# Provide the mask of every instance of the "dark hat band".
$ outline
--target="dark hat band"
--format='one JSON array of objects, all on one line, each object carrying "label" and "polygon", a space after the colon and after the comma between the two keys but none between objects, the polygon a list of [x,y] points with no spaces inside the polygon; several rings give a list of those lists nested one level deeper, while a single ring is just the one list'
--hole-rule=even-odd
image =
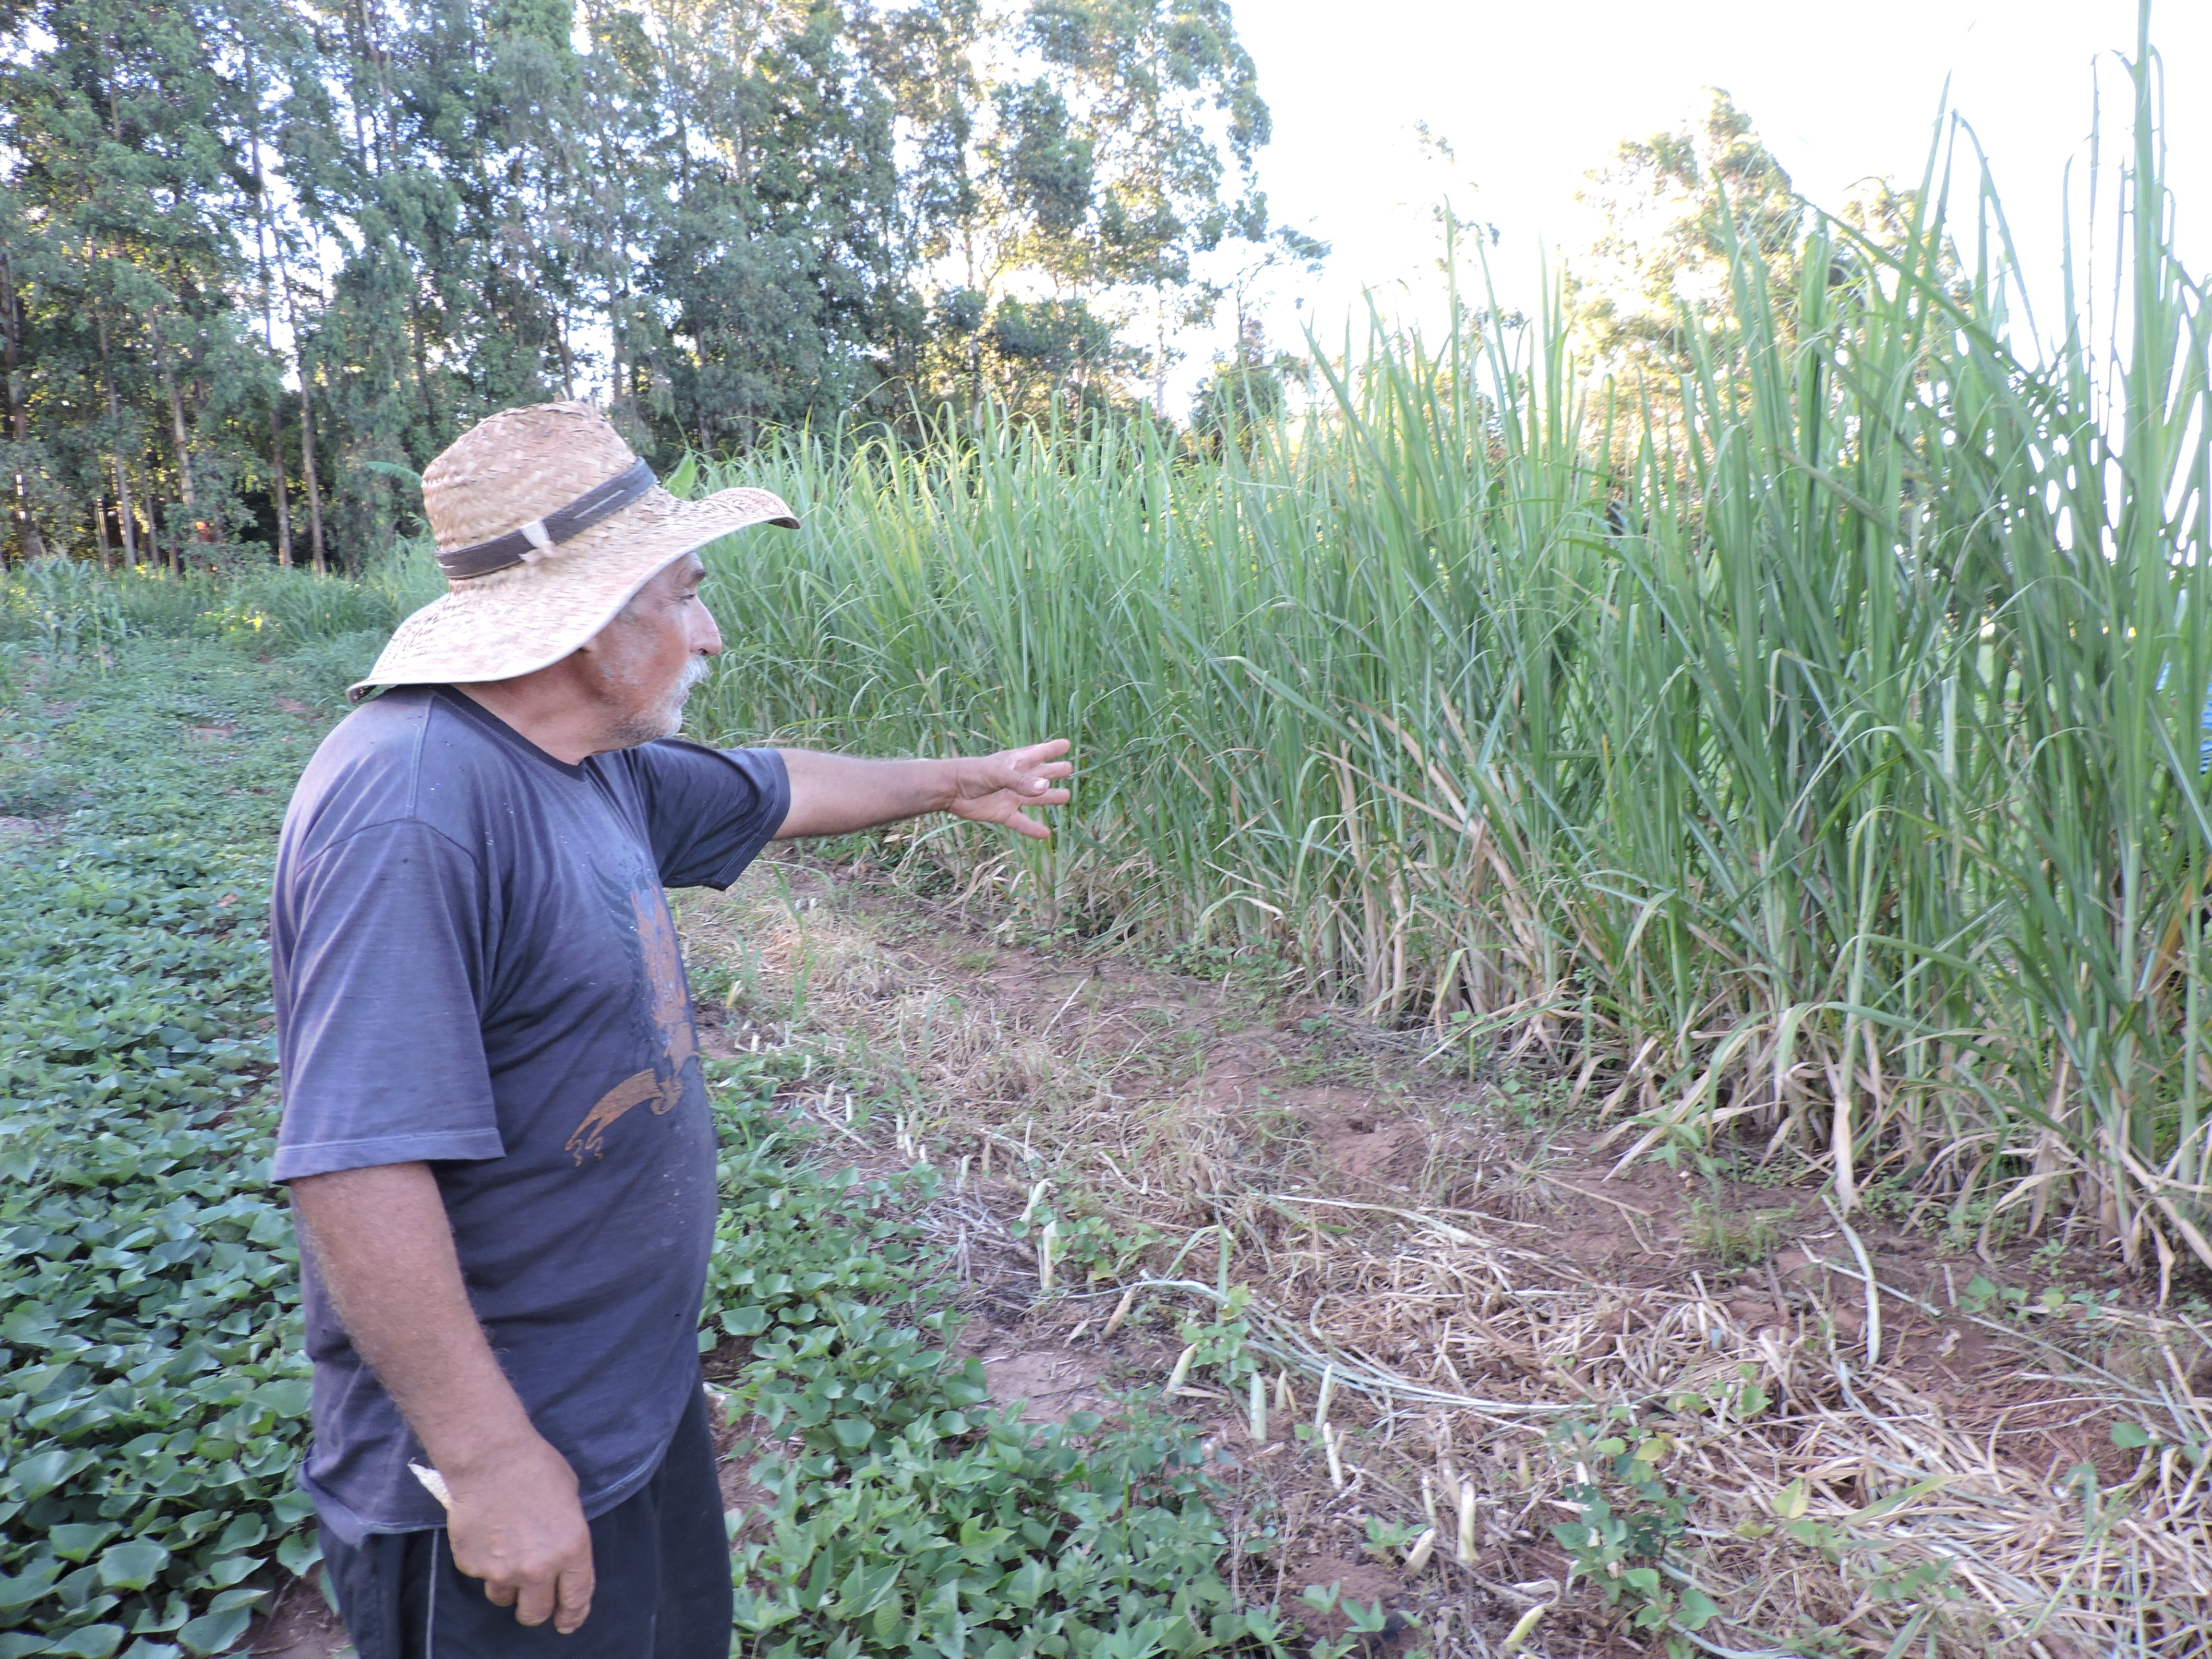
[{"label": "dark hat band", "polygon": [[490,574],[524,562],[533,550],[550,551],[640,499],[656,485],[657,478],[647,462],[637,459],[628,469],[599,484],[554,513],[493,539],[436,555],[440,566],[448,579],[467,579]]}]

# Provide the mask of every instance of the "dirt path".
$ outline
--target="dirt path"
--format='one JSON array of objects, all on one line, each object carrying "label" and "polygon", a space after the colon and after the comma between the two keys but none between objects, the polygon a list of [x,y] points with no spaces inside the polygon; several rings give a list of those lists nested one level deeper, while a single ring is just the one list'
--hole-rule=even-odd
[{"label": "dirt path", "polygon": [[[688,896],[682,919],[709,1053],[799,1035],[842,1055],[846,1086],[908,1106],[848,1125],[836,1085],[793,1102],[872,1146],[860,1160],[935,1160],[950,1188],[932,1213],[969,1285],[968,1345],[983,1356],[997,1395],[1054,1418],[1163,1381],[1203,1294],[1155,1287],[1103,1341],[1121,1287],[1150,1278],[1243,1287],[1267,1361],[1268,1440],[1252,1439],[1248,1402],[1200,1376],[1177,1402],[1233,1461],[1231,1529],[1252,1589],[1295,1600],[1308,1584],[1389,1610],[1398,1650],[1493,1653],[1533,1608],[1528,1652],[1644,1651],[1625,1616],[1659,1599],[1689,1620],[1678,1584],[1605,1606],[1605,1559],[1576,1523],[1590,1477],[1617,1516],[1681,1522],[1670,1554],[1723,1609],[1699,1634],[1719,1649],[1892,1650],[2087,1654],[2197,1652],[2212,1614],[2212,1537],[2203,1498],[2212,1349],[2201,1322],[2155,1308],[2084,1239],[2011,1240],[1957,1231],[1885,1194],[1844,1221],[1810,1188],[1777,1182],[1750,1158],[1702,1170],[1617,1162],[1632,1139],[1537,1052],[1472,1081],[1423,1035],[1381,1032],[1215,962],[1146,963],[1024,945],[854,871],[763,866],[731,896]],[[1048,1297],[1020,1218],[1042,1192],[1071,1225]],[[1554,1527],[1567,1526],[1600,1580],[1563,1593],[1570,1562]],[[1324,1368],[1338,1473],[1312,1431]],[[1589,1442],[1613,1433],[1641,1498]]]},{"label": "dirt path", "polygon": [[[1242,1287],[1264,1364],[1265,1437],[1255,1439],[1249,1400],[1198,1366],[1171,1404],[1215,1445],[1237,1584],[1339,1632],[1365,1613],[1370,1654],[1497,1655],[1518,1628],[1524,1653],[1650,1652],[1628,1554],[1573,1587],[1558,1526],[1587,1540],[1586,1480],[1629,1525],[1680,1521],[1668,1554],[1723,1610],[1698,1632],[1711,1652],[1843,1652],[2201,1653],[2212,1610],[2212,1549],[2202,1480],[2212,1342],[2180,1315],[2154,1310],[2087,1244],[1949,1237],[1899,1202],[1838,1218],[1813,1188],[1772,1182],[1751,1160],[1701,1172],[1645,1160],[1623,1170],[1597,1095],[1531,1054],[1474,1082],[1423,1036],[1378,1031],[1216,961],[1146,963],[1010,943],[959,915],[854,873],[787,861],[759,866],[732,895],[684,895],[679,914],[707,1053],[799,1039],[838,1063],[791,1098],[865,1168],[933,1161],[946,1178],[927,1216],[964,1282],[963,1348],[981,1357],[995,1396],[1042,1422],[1100,1410],[1168,1379],[1189,1319],[1218,1316],[1205,1288]],[[325,1659],[343,1639],[304,1587],[252,1650]],[[1065,1221],[1047,1295],[1028,1212],[1042,1201]],[[1676,1618],[1697,1623],[1678,1583],[1660,1585]],[[2135,1425],[2146,1444],[2116,1444],[2114,1423]],[[748,1499],[734,1467],[725,1483],[733,1508]]]}]

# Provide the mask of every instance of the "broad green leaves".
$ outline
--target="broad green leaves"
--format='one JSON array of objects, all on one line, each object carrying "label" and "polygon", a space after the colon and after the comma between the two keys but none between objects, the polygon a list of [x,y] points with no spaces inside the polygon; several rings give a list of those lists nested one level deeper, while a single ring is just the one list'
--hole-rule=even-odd
[{"label": "broad green leaves", "polygon": [[[9,714],[8,737],[86,783],[66,836],[19,850],[0,869],[0,1012],[7,1106],[0,1120],[0,1659],[47,1653],[106,1659],[137,1643],[218,1653],[236,1638],[270,1585],[272,1553],[291,1566],[313,1559],[312,1527],[294,1476],[307,1431],[294,1249],[283,1199],[264,1179],[274,1120],[261,918],[269,836],[311,734],[270,705],[292,684],[220,647],[144,647],[126,676],[77,674],[59,711],[33,696]],[[241,734],[213,752],[194,729]]]},{"label": "broad green leaves", "polygon": [[106,1552],[100,1561],[100,1583],[116,1589],[139,1590],[146,1589],[170,1560],[170,1553],[158,1543],[140,1540],[122,1544]]},{"label": "broad green leaves", "polygon": [[772,1106],[771,1060],[748,1058],[714,1069],[722,1142],[723,1230],[708,1305],[711,1326],[750,1340],[738,1391],[781,1445],[750,1471],[771,1501],[740,1536],[738,1632],[770,1653],[866,1656],[962,1651],[978,1656],[1186,1655],[1218,1650],[1280,1654],[1272,1619],[1239,1608],[1218,1570],[1225,1540],[1210,1510],[1203,1455],[1180,1426],[1134,1412],[1113,1426],[1086,1413],[1045,1431],[990,1406],[980,1364],[946,1352],[944,1315],[930,1311],[901,1204],[927,1190],[927,1170],[890,1184],[823,1176],[803,1161],[793,1120]]}]

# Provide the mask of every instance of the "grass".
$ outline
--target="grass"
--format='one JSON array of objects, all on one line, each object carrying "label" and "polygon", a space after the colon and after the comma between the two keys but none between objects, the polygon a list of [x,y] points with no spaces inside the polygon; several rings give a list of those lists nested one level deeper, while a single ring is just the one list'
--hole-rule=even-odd
[{"label": "grass", "polygon": [[427,542],[403,543],[357,583],[272,568],[234,573],[167,575],[151,569],[106,573],[84,562],[50,558],[0,574],[0,695],[14,692],[21,667],[35,659],[54,670],[103,672],[130,640],[200,640],[228,642],[258,656],[283,659],[319,690],[334,694],[366,672],[398,622],[443,589]]},{"label": "grass", "polygon": [[915,451],[805,440],[679,483],[769,484],[801,505],[806,529],[735,538],[708,556],[731,647],[695,710],[706,736],[939,753],[1064,733],[1077,740],[1080,793],[1047,850],[940,827],[883,851],[944,891],[994,900],[1017,928],[1194,952],[1276,953],[1324,991],[1389,1021],[1431,1024],[1478,1063],[1501,1052],[1547,1062],[1620,1132],[1620,1151],[1729,1139],[1812,1163],[1849,1207],[1869,1182],[1900,1177],[1957,1218],[1994,1204],[2032,1232],[2075,1214],[2134,1267],[2208,1261],[2204,891],[2212,830],[2198,730],[2212,653],[2207,621],[2207,331],[2196,286],[2169,252],[2147,43],[2115,218],[2122,331],[2107,353],[2087,313],[2039,354],[2013,325],[1996,203],[1934,176],[1910,237],[1883,250],[1824,228],[1788,294],[1744,251],[1735,269],[1739,349],[1663,391],[1686,421],[1660,422],[1634,389],[1578,379],[1558,315],[1510,327],[1473,304],[1441,345],[1383,333],[1325,368],[1317,409],[1211,462],[1134,434],[981,424]]}]

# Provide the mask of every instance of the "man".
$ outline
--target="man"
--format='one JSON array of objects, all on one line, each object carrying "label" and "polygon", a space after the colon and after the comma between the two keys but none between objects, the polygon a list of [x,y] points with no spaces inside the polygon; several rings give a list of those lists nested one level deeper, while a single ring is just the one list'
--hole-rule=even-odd
[{"label": "man", "polygon": [[725,1659],[730,1638],[730,1570],[697,1360],[697,1320],[716,1212],[714,1139],[665,886],[728,884],[770,839],[839,834],[936,810],[1043,836],[1024,808],[1066,802],[1064,741],[972,760],[872,762],[796,750],[714,750],[670,739],[720,636],[698,598],[700,545],[742,527],[797,522],[767,491],[739,489],[679,503],[588,405],[562,403],[495,415],[459,439],[424,473],[424,497],[450,592],[404,622],[355,695],[392,687],[331,733],[301,780],[279,844],[271,946],[286,1108],[273,1174],[290,1184],[302,1235],[315,1437],[302,1477],[321,1517],[326,1571],[361,1659],[557,1652],[575,1659]]}]

